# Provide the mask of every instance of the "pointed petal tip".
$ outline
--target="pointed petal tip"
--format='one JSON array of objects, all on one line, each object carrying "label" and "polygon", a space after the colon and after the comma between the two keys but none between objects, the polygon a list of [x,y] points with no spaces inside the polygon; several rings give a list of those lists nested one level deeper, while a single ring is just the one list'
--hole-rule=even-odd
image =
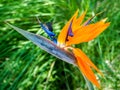
[{"label": "pointed petal tip", "polygon": [[37,15],[36,18],[39,24],[42,22],[40,20]]},{"label": "pointed petal tip", "polygon": [[86,78],[91,82],[98,88],[100,88],[100,85],[97,79],[96,78],[96,77],[91,68],[93,68],[99,73],[103,76],[103,75],[100,71],[89,59],[81,50],[77,48],[74,48],[72,49],[74,53],[77,60],[78,68],[79,66],[80,71],[82,71],[83,75],[85,75]]},{"label": "pointed petal tip", "polygon": [[76,11],[78,14],[79,10],[79,9],[77,9]]},{"label": "pointed petal tip", "polygon": [[101,20],[104,22],[106,22],[108,18],[105,18]]}]

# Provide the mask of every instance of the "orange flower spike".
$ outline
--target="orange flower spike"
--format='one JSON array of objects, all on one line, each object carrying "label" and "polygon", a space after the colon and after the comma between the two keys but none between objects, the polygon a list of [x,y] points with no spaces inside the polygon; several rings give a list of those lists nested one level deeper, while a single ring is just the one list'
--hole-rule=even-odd
[{"label": "orange flower spike", "polygon": [[76,24],[79,25],[81,25],[82,21],[83,21],[86,14],[86,11],[84,12],[83,13],[76,21]]},{"label": "orange flower spike", "polygon": [[68,40],[67,45],[76,44],[82,43],[83,42],[87,42],[95,38],[101,33],[108,27],[110,23],[105,23],[106,19],[106,18],[94,24],[86,25],[88,26],[83,26],[77,29],[74,33],[74,37],[70,37],[69,42]]},{"label": "orange flower spike", "polygon": [[92,82],[94,84],[99,88],[100,88],[100,86],[91,68],[91,67],[101,74],[102,75],[103,75],[100,71],[90,60],[80,49],[77,49],[73,48],[73,52],[75,55],[77,61],[76,61],[78,66],[82,72],[83,76],[84,74],[87,79],[88,77],[88,80]]},{"label": "orange flower spike", "polygon": [[78,66],[83,75],[90,81],[98,87],[100,88],[100,86],[94,74],[88,65],[84,63],[83,59],[82,61],[80,57],[75,57],[78,59],[77,64],[78,62]]},{"label": "orange flower spike", "polygon": [[84,60],[83,60],[79,57],[76,56],[78,66],[83,75],[91,82],[97,86],[99,89],[100,87],[100,85],[97,80],[94,74],[88,65],[84,63]]},{"label": "orange flower spike", "polygon": [[86,14],[86,12],[84,12],[81,16],[73,21],[73,25],[72,28],[74,33],[78,28],[82,27],[80,26],[83,21],[84,18]]},{"label": "orange flower spike", "polygon": [[91,28],[85,31],[89,31],[85,34],[85,39],[84,37],[83,42],[87,42],[94,39],[95,38],[100,34],[108,27],[110,23],[108,22],[109,23],[105,23],[106,19],[106,18],[97,23],[95,25],[92,30]]},{"label": "orange flower spike", "polygon": [[97,30],[88,36],[90,37],[83,42],[87,42],[95,38],[107,28],[110,24],[111,23],[106,23],[98,29],[95,29]]},{"label": "orange flower spike", "polygon": [[75,18],[75,20],[77,15],[78,15],[78,9],[72,17],[63,28],[61,31],[61,32],[58,37],[58,41],[60,41],[56,44],[61,47],[65,45],[66,38],[68,31],[69,26],[71,21],[73,20],[73,23],[75,21],[73,19]]},{"label": "orange flower spike", "polygon": [[72,50],[74,51],[73,52],[80,57],[81,57],[82,60],[83,58],[86,63],[87,64],[94,69],[103,76],[102,72],[92,63],[92,61],[82,52],[83,51],[77,48]]}]

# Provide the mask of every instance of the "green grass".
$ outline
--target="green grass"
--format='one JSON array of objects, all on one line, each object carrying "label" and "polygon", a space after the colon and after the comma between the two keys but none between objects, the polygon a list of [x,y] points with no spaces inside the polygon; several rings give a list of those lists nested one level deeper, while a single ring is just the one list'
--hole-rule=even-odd
[{"label": "green grass", "polygon": [[[80,72],[78,68],[73,66],[58,59],[42,50],[29,41],[28,40],[5,24],[4,21],[7,21],[11,23],[16,26],[34,33],[41,34],[44,36],[46,36],[40,28],[36,19],[36,16],[38,16],[42,22],[53,21],[53,25],[54,31],[58,34],[62,28],[69,19],[78,8],[81,13],[87,9],[87,14],[85,19],[86,19],[96,13],[100,12],[104,10],[104,12],[93,20],[93,23],[103,18],[108,17],[108,21],[112,23],[107,30],[103,32],[100,36],[93,40],[87,43],[83,43],[75,46],[82,49],[101,70],[104,74],[104,78],[99,76],[101,84],[101,90],[120,90],[120,67],[119,63],[120,59],[120,21],[120,7],[119,9],[120,1],[118,0],[110,0],[112,1],[104,0],[17,0],[19,1],[11,0],[0,0],[0,90],[7,90],[5,89],[12,90],[88,90],[85,81]],[[94,90],[98,90],[97,88]]]}]

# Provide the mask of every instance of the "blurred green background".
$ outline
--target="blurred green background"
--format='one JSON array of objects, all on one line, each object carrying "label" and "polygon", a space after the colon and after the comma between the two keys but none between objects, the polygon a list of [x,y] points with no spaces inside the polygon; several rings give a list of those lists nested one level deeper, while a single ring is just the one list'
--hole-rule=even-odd
[{"label": "blurred green background", "polygon": [[[41,34],[46,37],[48,36],[41,30],[35,16],[38,16],[42,22],[52,21],[53,23],[54,32],[59,33],[62,28],[69,19],[74,13],[79,8],[80,14],[87,9],[87,14],[85,20],[92,16],[96,13],[104,11],[102,14],[94,18],[92,22],[96,22],[108,16],[108,20],[111,24],[100,36],[93,40],[87,43],[83,43],[75,46],[82,49],[91,59],[96,65],[104,74],[104,78],[100,76],[96,72],[96,74],[100,80],[101,84],[101,90],[120,90],[120,0],[110,0],[112,1],[106,0],[15,0],[0,0],[0,90],[88,90],[85,81],[80,72],[78,68],[74,66],[64,62],[45,52],[28,40],[4,23],[5,20],[16,26],[29,31],[37,34]],[[97,88],[94,90],[98,90]]]}]

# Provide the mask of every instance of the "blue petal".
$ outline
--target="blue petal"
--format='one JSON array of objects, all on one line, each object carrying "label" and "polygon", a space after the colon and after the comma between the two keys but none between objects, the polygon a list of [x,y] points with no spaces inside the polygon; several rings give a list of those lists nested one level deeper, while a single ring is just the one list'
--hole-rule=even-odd
[{"label": "blue petal", "polygon": [[45,24],[44,24],[40,21],[38,17],[37,18],[37,19],[41,27],[48,35],[52,41],[56,44],[57,44],[57,38],[56,40],[55,35],[52,31],[53,31],[52,25],[53,24],[49,22]]},{"label": "blue petal", "polygon": [[70,25],[68,29],[68,35],[72,37],[73,36],[72,27],[72,22],[70,22]]},{"label": "blue petal", "polygon": [[89,19],[88,21],[84,23],[84,26],[88,25],[89,24],[90,24],[94,17],[100,14],[101,12],[97,14]]},{"label": "blue petal", "polygon": [[70,23],[68,30],[66,37],[66,41],[68,41],[68,36],[69,36],[73,37],[74,35],[72,31],[72,23],[73,19]]},{"label": "blue petal", "polygon": [[85,26],[89,24],[92,20],[94,18],[90,18],[84,25]]},{"label": "blue petal", "polygon": [[50,37],[51,40],[56,44],[57,44],[57,39],[54,37]]},{"label": "blue petal", "polygon": [[53,23],[49,22],[47,23],[46,24],[46,25],[51,32],[53,31],[52,24]]},{"label": "blue petal", "polygon": [[40,24],[40,25],[44,31],[49,35],[47,36],[55,36],[55,35],[52,31],[51,32],[47,26],[41,23]]}]

